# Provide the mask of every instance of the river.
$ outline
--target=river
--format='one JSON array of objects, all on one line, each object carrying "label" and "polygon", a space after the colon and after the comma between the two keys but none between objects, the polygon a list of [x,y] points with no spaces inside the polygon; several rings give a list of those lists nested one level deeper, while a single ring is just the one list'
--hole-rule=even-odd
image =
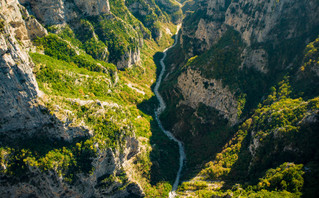
[{"label": "river", "polygon": [[160,62],[162,69],[156,83],[154,90],[155,95],[159,102],[159,106],[155,111],[155,116],[158,124],[161,129],[169,138],[170,139],[177,143],[179,147],[179,156],[180,154],[179,161],[179,167],[174,184],[173,185],[172,190],[169,194],[169,198],[172,198],[176,196],[176,192],[179,182],[184,163],[186,157],[183,144],[182,142],[175,138],[171,132],[164,129],[160,120],[159,119],[160,114],[165,110],[166,106],[166,105],[162,97],[158,91],[162,81],[163,76],[165,72],[166,67],[164,63],[164,61],[167,55],[167,50],[168,50],[176,45],[178,40],[178,33],[181,26],[182,25],[177,25],[177,30],[175,35],[174,44],[168,48],[163,51],[163,56]]}]

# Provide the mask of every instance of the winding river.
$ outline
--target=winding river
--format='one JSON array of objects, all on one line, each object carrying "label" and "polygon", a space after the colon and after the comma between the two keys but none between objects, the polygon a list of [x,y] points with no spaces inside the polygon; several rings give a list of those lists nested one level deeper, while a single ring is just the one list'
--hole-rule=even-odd
[{"label": "winding river", "polygon": [[158,124],[161,129],[169,138],[170,139],[177,143],[179,147],[179,152],[180,156],[179,161],[179,167],[174,184],[173,185],[172,190],[169,194],[169,198],[172,198],[176,196],[176,192],[179,182],[184,162],[186,158],[184,147],[182,143],[182,142],[175,138],[171,132],[164,129],[160,120],[159,119],[160,114],[165,110],[166,106],[166,105],[162,97],[158,91],[162,81],[163,75],[164,75],[166,66],[165,67],[164,61],[167,55],[167,50],[168,50],[173,47],[177,44],[178,37],[178,33],[181,26],[182,25],[178,25],[177,27],[177,31],[175,35],[175,40],[173,45],[163,51],[164,55],[160,62],[162,69],[160,74],[157,80],[154,90],[154,92],[159,102],[159,106],[155,111],[155,116]]}]

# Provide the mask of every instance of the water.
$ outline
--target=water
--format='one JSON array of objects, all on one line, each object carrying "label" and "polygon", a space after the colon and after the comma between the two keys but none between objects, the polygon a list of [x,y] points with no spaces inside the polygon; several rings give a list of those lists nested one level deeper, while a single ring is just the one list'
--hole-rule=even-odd
[{"label": "water", "polygon": [[160,86],[163,76],[164,75],[166,66],[165,67],[164,61],[167,55],[167,50],[173,47],[177,44],[178,36],[178,32],[181,26],[182,25],[178,25],[176,34],[175,35],[175,40],[174,44],[170,47],[164,50],[164,55],[160,62],[162,69],[155,86],[154,91],[155,94],[159,102],[159,106],[155,111],[155,117],[158,124],[160,128],[169,138],[170,139],[177,143],[179,147],[179,156],[180,154],[179,163],[179,167],[174,184],[173,185],[172,190],[169,194],[169,198],[172,198],[176,196],[176,192],[179,182],[184,162],[186,158],[185,152],[184,149],[182,142],[175,138],[171,132],[164,129],[160,120],[159,119],[159,115],[165,110],[166,106],[166,105],[161,95],[160,95],[158,90]]}]

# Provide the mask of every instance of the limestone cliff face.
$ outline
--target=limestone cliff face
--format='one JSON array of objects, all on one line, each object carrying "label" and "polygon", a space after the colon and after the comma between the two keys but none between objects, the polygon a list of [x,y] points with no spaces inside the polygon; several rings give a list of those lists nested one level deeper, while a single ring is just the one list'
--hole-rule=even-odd
[{"label": "limestone cliff face", "polygon": [[[242,38],[249,48],[257,43],[262,43],[271,42],[275,45],[284,40],[297,38],[308,32],[318,27],[318,2],[314,0],[310,0],[306,2],[299,0],[295,1],[283,0],[279,1],[275,0],[267,1],[258,0],[234,1],[221,1],[209,0],[207,1],[200,1],[199,8],[194,15],[185,19],[187,23],[191,20],[198,22],[197,27],[195,22],[191,27],[186,26],[182,28],[181,39],[181,44],[187,49],[189,58],[210,48],[215,43],[216,43],[229,27],[239,32]],[[243,55],[243,62],[249,62],[253,59],[259,59],[260,54],[250,50],[246,50]],[[263,72],[267,71],[263,63],[268,60],[264,60],[259,63],[254,61],[254,67]],[[264,50],[258,47],[256,50]]]},{"label": "limestone cliff face", "polygon": [[130,67],[135,64],[139,64],[141,60],[140,57],[140,50],[138,46],[137,48],[132,50],[130,49],[127,51],[125,53],[121,58],[121,60],[116,63],[118,69],[124,69],[128,67]]},{"label": "limestone cliff face", "polygon": [[[11,136],[17,132],[27,134],[31,131],[42,126],[46,123],[46,119],[41,119],[42,115],[41,110],[36,101],[38,92],[38,86],[32,71],[33,64],[27,52],[31,46],[30,37],[38,36],[42,36],[46,34],[46,30],[35,20],[30,18],[26,13],[23,7],[19,4],[17,0],[11,0],[7,1],[3,0],[1,3],[1,10],[0,15],[4,22],[4,27],[0,35],[0,54],[1,58],[0,62],[1,70],[0,76],[1,82],[0,88],[1,92],[0,99],[1,103],[0,114],[0,133]],[[34,28],[31,30],[28,28],[30,27]],[[22,19],[26,16],[26,20]],[[13,131],[10,133],[7,131]]]},{"label": "limestone cliff face", "polygon": [[48,33],[43,26],[35,19],[30,17],[24,7],[20,5],[18,1],[14,0],[7,1],[3,0],[2,3],[0,15],[4,22],[4,26],[0,36],[0,54],[1,58],[0,63],[1,72],[0,75],[1,82],[0,89],[1,93],[0,98],[1,103],[0,114],[0,132],[4,139],[12,141],[16,138],[27,137],[35,135],[42,135],[46,133],[49,138],[59,138],[70,141],[75,137],[85,136],[88,130],[80,128],[68,128],[56,118],[46,113],[46,108],[40,105],[38,98],[41,93],[38,88],[33,71],[34,65],[27,52],[32,48],[31,40],[32,38],[44,36]]},{"label": "limestone cliff face", "polygon": [[201,76],[198,72],[188,68],[187,72],[183,73],[178,77],[178,81],[177,85],[181,92],[183,99],[180,104],[189,106],[193,108],[193,109],[197,109],[199,104],[202,103],[219,111],[219,114],[232,123],[230,124],[235,124],[237,120],[237,102],[234,95],[230,91],[227,87],[224,88],[221,81],[213,79],[209,80]]},{"label": "limestone cliff face", "polygon": [[55,0],[51,1],[43,0],[38,1],[34,0],[21,0],[20,3],[24,5],[30,9],[40,21],[47,25],[53,25],[66,23],[79,17],[83,14],[90,16],[95,16],[105,14],[110,14],[110,8],[108,0],[89,0],[91,1],[77,0],[73,1]]},{"label": "limestone cliff face", "polygon": [[[205,42],[208,47],[219,37],[221,33],[220,31],[225,28],[225,25],[229,25],[242,34],[242,37],[248,45],[254,42],[264,42],[268,40],[277,40],[279,36],[284,39],[294,38],[305,32],[310,30],[318,24],[318,2],[310,0],[306,3],[303,1],[293,1],[283,0],[281,1],[273,0],[265,2],[261,0],[232,1],[226,4],[227,1],[219,1],[209,0],[207,1],[202,1],[203,5],[200,9],[200,11],[204,12],[205,17],[200,18],[201,23],[190,34],[195,36],[194,38],[201,40],[206,37]],[[212,31],[212,34],[208,34],[204,37],[197,31],[201,31],[203,32]],[[284,27],[281,32],[275,32],[279,25]],[[209,30],[209,25],[220,28]],[[208,25],[203,26],[202,23],[207,23]]]},{"label": "limestone cliff face", "polygon": [[[261,76],[273,75],[268,72],[281,71],[293,67],[299,67],[295,63],[302,52],[301,47],[316,35],[318,29],[319,19],[318,12],[319,6],[318,1],[310,0],[306,2],[299,0],[294,1],[284,0],[272,0],[268,1],[256,0],[235,1],[235,0],[226,1],[222,0],[203,0],[196,3],[197,7],[193,14],[191,11],[184,20],[179,39],[180,49],[178,53],[182,54],[183,59],[186,60],[194,56],[203,54],[216,45],[230,29],[238,32],[244,44],[241,46],[239,58],[241,63],[234,70],[243,71],[250,70],[256,71]],[[180,101],[186,100],[193,109],[198,101],[205,101],[215,97],[218,98],[217,93],[223,92],[223,88],[217,88],[213,91],[208,87],[205,88],[207,93],[204,97],[185,97],[185,93],[190,93],[189,90],[198,90],[198,83],[189,84],[189,86],[180,86],[180,81],[177,86],[185,98]],[[225,106],[231,106],[235,108],[239,104],[236,104],[234,97],[229,97],[223,102],[226,102]],[[231,112],[233,116],[226,116],[232,123],[236,122],[235,110]],[[177,65],[181,66],[187,62],[182,63],[179,58],[179,63],[174,62],[173,54],[171,58],[173,65]],[[178,79],[184,78],[190,74],[184,70]],[[215,80],[213,79],[202,79],[200,84],[205,82]],[[289,48],[287,43],[299,43]],[[172,67],[170,72],[173,73],[179,67]],[[224,110],[220,108],[216,108],[224,115]],[[226,86],[222,79],[221,81],[222,87]],[[220,106],[212,103],[208,106]],[[287,54],[284,54],[286,50]],[[196,91],[191,92],[196,93]]]},{"label": "limestone cliff face", "polygon": [[80,0],[76,0],[74,1],[78,8],[87,14],[91,16],[94,16],[104,14],[108,14],[110,13],[110,9],[109,2],[108,0],[96,0],[90,1]]}]

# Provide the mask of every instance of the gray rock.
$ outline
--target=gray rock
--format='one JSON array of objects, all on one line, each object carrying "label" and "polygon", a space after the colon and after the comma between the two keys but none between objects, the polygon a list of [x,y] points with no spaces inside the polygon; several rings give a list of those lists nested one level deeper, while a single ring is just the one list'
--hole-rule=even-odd
[{"label": "gray rock", "polygon": [[[183,99],[180,103],[191,107],[195,110],[201,102],[206,105],[214,108],[219,111],[220,115],[229,120],[231,124],[235,124],[238,120],[237,115],[237,107],[238,105],[234,95],[230,91],[227,87],[223,87],[222,81],[213,79],[211,80],[206,79],[200,75],[200,73],[191,69],[188,69],[187,72],[182,73],[178,78],[178,83],[177,85],[183,95]],[[205,85],[206,84],[209,86],[205,87]]]},{"label": "gray rock", "polygon": [[109,0],[91,0],[90,1],[84,0],[74,0],[75,3],[81,11],[90,16],[95,16],[105,14],[109,14],[110,12]]}]

